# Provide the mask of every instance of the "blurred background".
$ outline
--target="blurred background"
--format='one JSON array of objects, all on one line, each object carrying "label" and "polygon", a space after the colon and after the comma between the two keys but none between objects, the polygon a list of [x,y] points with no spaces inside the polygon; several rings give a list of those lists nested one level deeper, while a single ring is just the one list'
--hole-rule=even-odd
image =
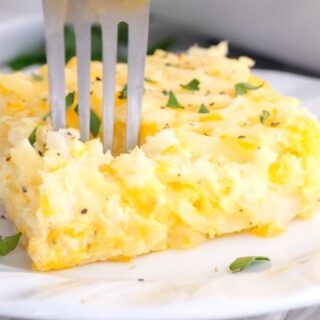
[{"label": "blurred background", "polygon": [[[249,55],[257,60],[257,67],[287,71],[316,76],[320,75],[320,41],[316,36],[320,26],[318,15],[320,4],[319,0],[210,0],[151,0],[152,6],[149,54],[157,48],[168,50],[183,51],[195,43],[204,46],[208,46],[225,39],[230,42],[231,55]],[[1,0],[0,17],[0,64],[18,70],[31,65],[45,62],[41,7],[41,0]],[[119,30],[119,60],[123,62],[126,58],[127,29],[123,24]],[[93,27],[92,53],[93,59],[101,59],[100,36],[101,36],[99,27]],[[67,60],[75,54],[73,32],[71,28],[66,28],[66,33]]]}]

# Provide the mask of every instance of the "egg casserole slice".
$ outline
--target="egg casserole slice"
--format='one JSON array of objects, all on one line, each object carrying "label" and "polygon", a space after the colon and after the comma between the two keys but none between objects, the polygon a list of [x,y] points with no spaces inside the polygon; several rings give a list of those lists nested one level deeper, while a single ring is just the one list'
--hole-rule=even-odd
[{"label": "egg casserole slice", "polygon": [[[0,196],[9,218],[24,236],[26,249],[36,270],[43,271],[66,268],[98,261],[122,261],[155,251],[194,247],[211,238],[247,230],[262,236],[272,236],[284,231],[294,217],[310,217],[318,206],[320,197],[320,124],[295,98],[284,96],[276,92],[266,83],[251,73],[253,61],[248,58],[231,59],[226,57],[227,45],[222,43],[208,49],[194,47],[184,54],[175,54],[159,51],[147,58],[141,139],[141,146],[129,153],[123,153],[125,122],[127,65],[117,65],[115,148],[113,154],[103,152],[101,141],[97,138],[84,143],[79,140],[77,110],[77,93],[76,60],[71,60],[66,67],[67,94],[75,93],[67,112],[68,129],[53,132],[50,125],[48,98],[47,67],[42,67],[37,75],[18,73],[0,76]],[[102,64],[94,61],[91,66],[91,107],[96,122],[92,138],[98,135],[102,101]],[[29,139],[33,131],[34,140]]]}]

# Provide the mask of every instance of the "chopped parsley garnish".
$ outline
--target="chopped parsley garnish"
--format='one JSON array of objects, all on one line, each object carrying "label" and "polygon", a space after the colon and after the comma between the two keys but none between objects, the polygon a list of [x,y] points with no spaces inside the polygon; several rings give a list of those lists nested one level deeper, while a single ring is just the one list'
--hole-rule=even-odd
[{"label": "chopped parsley garnish", "polygon": [[191,80],[188,84],[181,84],[180,86],[185,89],[187,90],[194,91],[198,91],[199,89],[200,81],[196,79]]},{"label": "chopped parsley garnish", "polygon": [[118,98],[122,100],[128,99],[127,98],[127,86],[126,84],[120,92]]},{"label": "chopped parsley garnish", "polygon": [[200,114],[206,114],[210,112],[204,104],[201,104],[199,111]]},{"label": "chopped parsley garnish", "polygon": [[270,116],[270,112],[266,110],[263,110],[261,115],[259,117],[261,124],[265,124],[265,123]]},{"label": "chopped parsley garnish", "polygon": [[[66,109],[67,112],[73,104],[74,103],[75,95],[75,91],[68,93],[65,99]],[[28,138],[29,142],[33,147],[36,141],[36,138],[37,126],[30,134]],[[43,116],[42,119],[43,121],[47,121],[51,116],[51,112],[49,112]]]},{"label": "chopped parsley garnish", "polygon": [[270,258],[261,256],[250,256],[246,257],[243,257],[237,258],[234,262],[230,264],[229,269],[231,271],[235,273],[240,272],[250,267],[251,266],[263,263],[269,262],[271,261]]},{"label": "chopped parsley garnish", "polygon": [[[97,114],[91,108],[90,113],[90,131],[94,138],[98,137],[100,130],[101,124],[101,120]],[[79,113],[79,111],[78,104],[74,110],[78,115]]]},{"label": "chopped parsley garnish", "polygon": [[74,102],[75,96],[75,92],[73,92],[75,91],[71,92],[67,95],[65,100],[66,102],[65,101],[66,105],[66,110],[68,111],[73,104]]},{"label": "chopped parsley garnish", "polygon": [[177,108],[184,109],[183,105],[182,107],[181,105],[178,101],[175,95],[171,90],[169,93],[169,98],[166,106],[172,108]]},{"label": "chopped parsley garnish", "polygon": [[235,86],[236,91],[236,95],[238,96],[240,95],[244,95],[249,91],[260,89],[264,84],[264,83],[258,86],[253,85],[249,83],[237,83]]},{"label": "chopped parsley garnish", "polygon": [[36,137],[37,127],[33,129],[28,138],[29,142],[33,147],[36,141]]},{"label": "chopped parsley garnish", "polygon": [[95,138],[99,135],[101,124],[101,120],[97,114],[92,110],[90,112],[90,130],[94,138],[95,136]]},{"label": "chopped parsley garnish", "polygon": [[20,239],[22,235],[21,233],[17,233],[17,234],[12,236],[1,238],[0,239],[0,256],[5,256],[16,248]]}]

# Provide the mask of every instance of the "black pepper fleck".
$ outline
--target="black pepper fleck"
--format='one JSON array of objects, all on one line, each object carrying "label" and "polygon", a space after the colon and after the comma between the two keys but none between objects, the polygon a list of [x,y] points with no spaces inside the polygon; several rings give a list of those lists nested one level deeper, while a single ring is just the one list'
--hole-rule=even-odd
[{"label": "black pepper fleck", "polygon": [[6,220],[6,217],[4,215],[0,215],[0,218],[4,220]]},{"label": "black pepper fleck", "polygon": [[27,193],[27,188],[23,186],[22,188],[21,186],[21,190],[23,193]]},{"label": "black pepper fleck", "polygon": [[273,122],[270,124],[272,127],[276,127],[280,125],[280,122]]},{"label": "black pepper fleck", "polygon": [[242,135],[238,136],[238,139],[245,139],[247,137],[245,136]]},{"label": "black pepper fleck", "polygon": [[208,105],[212,106],[215,105],[215,102],[213,102]]},{"label": "black pepper fleck", "polygon": [[142,278],[140,278],[136,280],[139,282],[144,282],[146,280]]},{"label": "black pepper fleck", "polygon": [[96,78],[96,81],[102,81],[102,80],[98,75]]},{"label": "black pepper fleck", "polygon": [[81,210],[81,214],[83,214],[83,215],[88,213],[88,209],[85,208]]},{"label": "black pepper fleck", "polygon": [[39,156],[43,157],[43,155],[42,151],[38,151]]},{"label": "black pepper fleck", "polygon": [[12,159],[11,158],[10,156],[6,158],[7,163],[8,162]]}]

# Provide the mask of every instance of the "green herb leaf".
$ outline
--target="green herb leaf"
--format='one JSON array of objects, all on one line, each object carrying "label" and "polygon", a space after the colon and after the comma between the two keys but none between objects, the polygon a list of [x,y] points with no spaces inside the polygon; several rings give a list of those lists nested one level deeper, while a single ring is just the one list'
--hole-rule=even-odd
[{"label": "green herb leaf", "polygon": [[242,257],[238,258],[232,263],[231,263],[229,267],[230,271],[234,272],[235,273],[240,272],[255,264],[262,263],[270,262],[271,261],[268,257],[258,256],[250,256],[246,257]]},{"label": "green herb leaf", "polygon": [[31,145],[31,146],[35,146],[34,145],[36,141],[36,136],[37,128],[34,128],[32,132],[30,134],[28,138],[29,142]]},{"label": "green herb leaf", "polygon": [[236,91],[236,95],[238,96],[240,95],[244,95],[249,91],[260,89],[264,84],[263,82],[260,86],[255,86],[249,83],[237,83],[235,86]]},{"label": "green herb leaf", "polygon": [[210,112],[204,104],[201,104],[199,111],[200,114],[206,114]]},{"label": "green herb leaf", "polygon": [[119,99],[123,100],[127,99],[127,85],[125,85],[122,90],[119,94]]},{"label": "green herb leaf", "polygon": [[97,114],[92,110],[91,109],[90,116],[90,130],[94,138],[95,136],[95,138],[99,135],[101,124],[101,120]]},{"label": "green herb leaf", "polygon": [[156,84],[158,82],[150,78],[146,77],[144,78],[145,82]]},{"label": "green herb leaf", "polygon": [[259,116],[261,124],[265,124],[265,123],[270,116],[270,112],[266,110],[263,110],[261,115]]},{"label": "green herb leaf", "polygon": [[191,80],[188,84],[181,84],[180,86],[185,89],[187,90],[194,91],[198,91],[199,89],[200,81],[196,79]]},{"label": "green herb leaf", "polygon": [[74,91],[69,93],[68,94],[65,99],[66,108],[67,112],[73,104],[74,102],[75,97],[75,93]]},{"label": "green herb leaf", "polygon": [[32,77],[34,81],[42,81],[43,79],[44,78],[40,75],[35,73],[32,73]]},{"label": "green herb leaf", "polygon": [[21,233],[18,233],[15,235],[3,238],[0,238],[0,256],[5,256],[16,248],[20,239],[22,235]]},{"label": "green herb leaf", "polygon": [[[98,137],[100,130],[101,124],[101,120],[97,114],[92,110],[90,110],[90,131],[94,138]],[[79,114],[79,110],[78,105],[77,105],[74,110],[77,114]]]},{"label": "green herb leaf", "polygon": [[175,95],[171,90],[169,93],[169,98],[167,103],[167,107],[173,108],[177,108],[184,109],[184,107],[180,105],[180,104],[177,99]]}]

